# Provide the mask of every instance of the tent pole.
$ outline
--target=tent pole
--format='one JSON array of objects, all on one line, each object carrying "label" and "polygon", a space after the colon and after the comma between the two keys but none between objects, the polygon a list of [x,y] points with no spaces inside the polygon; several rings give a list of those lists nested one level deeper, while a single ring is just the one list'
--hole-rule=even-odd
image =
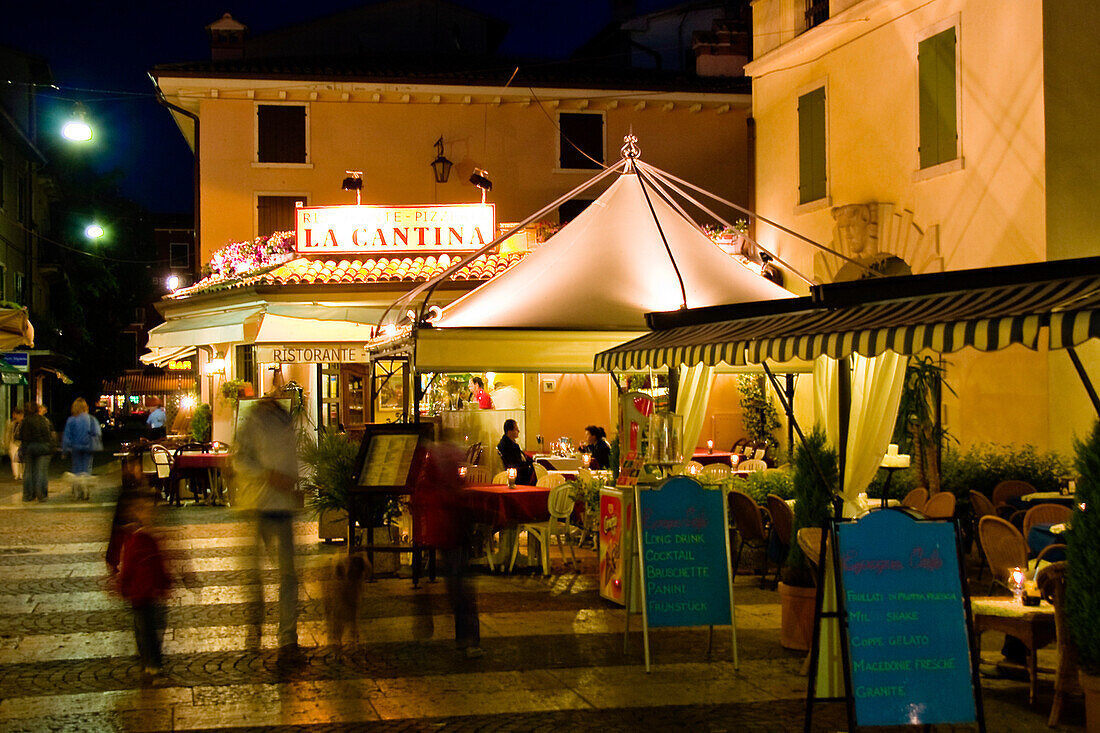
[{"label": "tent pole", "polygon": [[[845,357],[838,360],[838,474],[838,491],[842,494],[845,479],[846,461],[846,451],[849,437],[851,398],[851,368],[850,357]],[[842,518],[842,501],[839,496],[834,499],[835,515],[837,519]]]},{"label": "tent pole", "polygon": [[790,424],[797,435],[810,460],[819,479],[827,487],[829,483],[814,453],[808,449],[805,436],[793,414],[793,404],[788,401],[780,387],[778,380],[765,361],[760,364],[776,392],[784,408],[791,415]]},{"label": "tent pole", "polygon": [[1067,346],[1066,350],[1081,381],[1099,417],[1100,415],[1100,400],[1087,372],[1073,346]]},{"label": "tent pole", "polygon": [[784,406],[788,421],[787,438],[788,436],[788,453],[793,455],[794,441],[794,426],[793,401],[795,390],[795,375],[788,372],[785,376],[786,398]]}]

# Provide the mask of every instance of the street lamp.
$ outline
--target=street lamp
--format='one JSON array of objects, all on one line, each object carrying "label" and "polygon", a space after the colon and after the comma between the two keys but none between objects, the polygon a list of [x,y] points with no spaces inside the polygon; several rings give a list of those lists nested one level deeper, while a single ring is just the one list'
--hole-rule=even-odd
[{"label": "street lamp", "polygon": [[92,130],[86,120],[86,111],[82,104],[76,103],[74,110],[73,115],[63,126],[61,132],[62,136],[69,140],[77,142],[86,142],[91,140],[93,136]]},{"label": "street lamp", "polygon": [[170,275],[166,280],[166,285],[169,290],[174,291],[179,288],[180,282],[179,277],[175,275]]},{"label": "street lamp", "polygon": [[437,155],[431,165],[436,183],[442,184],[448,181],[450,171],[453,163],[444,156],[443,139],[441,135],[435,144]]},{"label": "street lamp", "polygon": [[101,238],[105,235],[105,231],[102,226],[94,222],[87,225],[84,230],[84,236],[90,240],[97,240]]}]

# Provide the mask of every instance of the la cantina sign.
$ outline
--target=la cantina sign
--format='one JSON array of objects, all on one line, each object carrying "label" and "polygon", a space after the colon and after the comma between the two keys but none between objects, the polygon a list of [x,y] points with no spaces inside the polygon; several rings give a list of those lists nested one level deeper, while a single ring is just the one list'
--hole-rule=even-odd
[{"label": "la cantina sign", "polygon": [[414,251],[420,253],[473,251],[483,246],[495,238],[495,213],[493,204],[459,204],[454,205],[394,207],[366,206],[298,207],[296,211],[297,242],[296,251],[300,254],[371,254]]}]

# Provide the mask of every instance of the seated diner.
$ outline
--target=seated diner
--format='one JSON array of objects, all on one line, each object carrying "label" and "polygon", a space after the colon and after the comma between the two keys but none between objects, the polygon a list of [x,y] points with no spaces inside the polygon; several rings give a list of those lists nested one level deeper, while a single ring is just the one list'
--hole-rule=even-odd
[{"label": "seated diner", "polygon": [[536,481],[533,459],[525,453],[517,442],[520,434],[516,420],[512,419],[506,419],[503,425],[503,434],[497,446],[499,454],[505,470],[515,468],[517,472],[516,479],[517,484],[534,486]]},{"label": "seated diner", "polygon": [[606,470],[611,468],[611,451],[610,446],[606,440],[606,431],[601,427],[594,425],[590,425],[585,428],[586,443],[579,448],[581,453],[591,454],[590,468],[594,470]]}]

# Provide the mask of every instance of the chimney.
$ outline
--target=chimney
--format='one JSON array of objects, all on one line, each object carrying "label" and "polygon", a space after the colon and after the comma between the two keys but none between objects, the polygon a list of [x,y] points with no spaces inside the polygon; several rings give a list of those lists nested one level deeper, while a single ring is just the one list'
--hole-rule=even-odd
[{"label": "chimney", "polygon": [[221,19],[206,26],[210,38],[211,60],[219,60],[244,58],[244,40],[248,30],[247,26],[237,21],[227,11]]}]

